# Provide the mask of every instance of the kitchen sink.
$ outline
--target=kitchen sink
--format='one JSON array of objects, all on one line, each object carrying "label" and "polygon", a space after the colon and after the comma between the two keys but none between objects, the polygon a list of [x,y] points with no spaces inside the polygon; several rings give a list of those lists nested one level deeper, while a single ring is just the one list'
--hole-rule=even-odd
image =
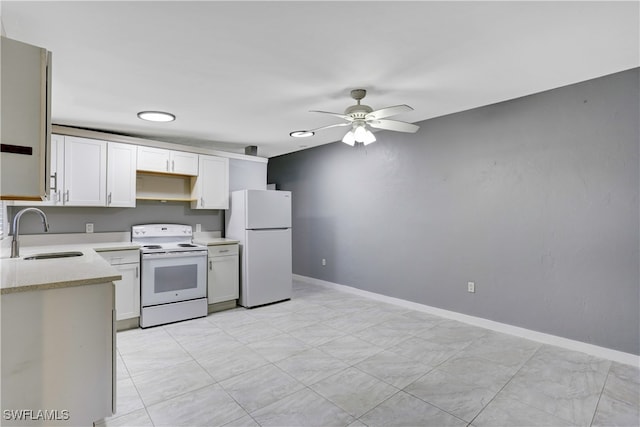
[{"label": "kitchen sink", "polygon": [[46,253],[38,254],[26,257],[24,257],[24,260],[33,260],[52,259],[63,258],[83,256],[83,253],[78,251],[69,251],[71,252],[66,252]]}]

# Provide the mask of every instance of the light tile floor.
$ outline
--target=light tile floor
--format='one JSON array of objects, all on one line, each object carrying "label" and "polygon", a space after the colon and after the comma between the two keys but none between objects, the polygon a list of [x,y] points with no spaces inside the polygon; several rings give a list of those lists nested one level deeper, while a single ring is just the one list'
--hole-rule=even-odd
[{"label": "light tile floor", "polygon": [[294,282],[293,300],[250,310],[241,308],[213,314],[208,317],[144,330],[140,329],[118,333],[117,380],[117,413],[99,424],[109,426],[497,426],[639,426],[640,414],[640,369],[633,367],[495,332],[327,288]]}]

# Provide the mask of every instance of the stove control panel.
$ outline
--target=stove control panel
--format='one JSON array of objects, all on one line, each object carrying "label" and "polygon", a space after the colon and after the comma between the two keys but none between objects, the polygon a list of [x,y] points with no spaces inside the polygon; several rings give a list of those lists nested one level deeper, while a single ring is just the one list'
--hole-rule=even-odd
[{"label": "stove control panel", "polygon": [[192,236],[192,225],[174,224],[145,224],[143,225],[136,225],[132,226],[132,241],[137,237],[144,238],[168,238],[179,237]]}]

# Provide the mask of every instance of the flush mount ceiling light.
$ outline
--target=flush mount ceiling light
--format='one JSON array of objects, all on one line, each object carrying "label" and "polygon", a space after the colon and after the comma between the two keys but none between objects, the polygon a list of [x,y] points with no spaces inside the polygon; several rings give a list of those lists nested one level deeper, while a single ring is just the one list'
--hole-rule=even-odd
[{"label": "flush mount ceiling light", "polygon": [[301,138],[313,136],[315,134],[313,131],[309,131],[301,130],[299,131],[295,131],[290,133],[291,138],[292,137]]},{"label": "flush mount ceiling light", "polygon": [[166,112],[158,111],[144,111],[137,113],[138,117],[143,120],[157,122],[168,122],[173,121],[176,119],[175,115]]},{"label": "flush mount ceiling light", "polygon": [[335,127],[352,126],[352,129],[348,131],[341,141],[352,146],[357,142],[367,145],[377,140],[368,127],[401,132],[414,133],[419,129],[419,126],[413,124],[385,118],[413,110],[410,106],[404,104],[383,108],[375,111],[369,106],[360,104],[360,102],[366,95],[366,90],[362,89],[354,89],[350,94],[352,98],[356,100],[357,104],[349,107],[345,110],[344,114],[315,110],[310,112],[316,112],[336,116],[345,120],[347,122],[325,126],[307,131],[301,131],[291,132],[289,136],[296,137],[301,137],[312,136],[317,131]]}]

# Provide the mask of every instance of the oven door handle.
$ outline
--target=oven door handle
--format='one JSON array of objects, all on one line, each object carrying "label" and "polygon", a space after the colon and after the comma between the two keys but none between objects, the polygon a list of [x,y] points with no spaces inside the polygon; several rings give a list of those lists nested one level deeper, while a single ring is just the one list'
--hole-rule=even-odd
[{"label": "oven door handle", "polygon": [[160,259],[175,258],[207,257],[208,252],[206,251],[198,251],[176,252],[170,252],[154,253],[142,254],[142,259],[149,259],[156,258]]}]

